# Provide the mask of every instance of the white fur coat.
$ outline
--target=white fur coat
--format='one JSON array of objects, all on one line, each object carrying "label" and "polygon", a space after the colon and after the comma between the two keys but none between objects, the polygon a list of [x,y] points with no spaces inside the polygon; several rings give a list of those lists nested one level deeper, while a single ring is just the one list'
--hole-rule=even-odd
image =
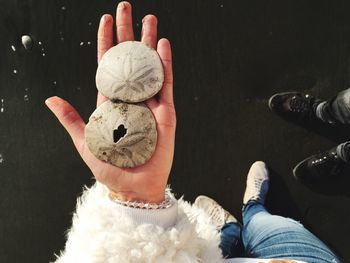
[{"label": "white fur coat", "polygon": [[176,263],[203,262],[214,263],[223,261],[219,247],[219,234],[210,222],[208,216],[200,209],[180,199],[175,205],[175,214],[167,221],[172,223],[167,227],[162,227],[156,224],[135,222],[131,216],[124,212],[108,199],[106,186],[97,183],[84,191],[82,197],[78,199],[76,212],[73,218],[73,224],[67,235],[67,242],[65,248],[57,258],[56,263],[114,263],[135,262],[139,263],[148,262],[163,263],[172,262]]}]

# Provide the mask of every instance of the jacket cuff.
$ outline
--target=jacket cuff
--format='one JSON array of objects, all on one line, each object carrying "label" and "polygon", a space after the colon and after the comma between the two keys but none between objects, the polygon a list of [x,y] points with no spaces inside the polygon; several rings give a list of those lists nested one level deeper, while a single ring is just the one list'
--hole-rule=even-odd
[{"label": "jacket cuff", "polygon": [[145,224],[151,224],[159,226],[164,228],[168,228],[174,226],[177,220],[178,206],[177,201],[172,194],[169,194],[171,199],[172,204],[170,207],[162,209],[145,209],[128,207],[114,202],[107,197],[106,198],[106,202],[110,209],[114,209],[122,217],[126,217],[130,220],[136,225]]}]

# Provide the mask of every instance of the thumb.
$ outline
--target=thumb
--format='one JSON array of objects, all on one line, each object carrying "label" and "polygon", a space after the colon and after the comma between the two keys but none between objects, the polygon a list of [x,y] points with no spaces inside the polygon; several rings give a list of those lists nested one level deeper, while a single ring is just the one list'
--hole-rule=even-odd
[{"label": "thumb", "polygon": [[81,155],[82,153],[84,142],[84,134],[85,124],[78,112],[66,101],[56,96],[47,99],[45,102],[49,109],[52,111],[59,121],[67,131],[71,137],[76,148]]}]

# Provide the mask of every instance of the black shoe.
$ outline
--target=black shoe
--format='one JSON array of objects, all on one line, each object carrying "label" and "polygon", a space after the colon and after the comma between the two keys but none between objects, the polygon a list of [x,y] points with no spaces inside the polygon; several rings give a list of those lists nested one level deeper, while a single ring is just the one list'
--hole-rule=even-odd
[{"label": "black shoe", "polygon": [[286,92],[284,93],[278,93],[272,96],[269,100],[268,104],[270,109],[280,115],[286,118],[299,121],[306,120],[316,120],[317,118],[315,112],[316,107],[321,101],[308,94],[297,92]]},{"label": "black shoe", "polygon": [[313,155],[305,159],[296,165],[296,166],[293,170],[294,177],[299,180],[307,183],[314,182],[322,182],[330,178],[340,175],[343,170],[348,164],[339,157],[336,152],[336,147],[328,151],[319,154]]}]

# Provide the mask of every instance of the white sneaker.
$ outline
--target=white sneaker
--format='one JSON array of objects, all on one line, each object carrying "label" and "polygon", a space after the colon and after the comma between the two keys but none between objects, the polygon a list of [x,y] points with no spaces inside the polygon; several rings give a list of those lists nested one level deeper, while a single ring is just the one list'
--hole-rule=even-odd
[{"label": "white sneaker", "polygon": [[202,209],[208,214],[211,219],[212,222],[216,227],[219,231],[226,223],[237,223],[237,219],[227,211],[220,206],[216,201],[206,196],[202,195],[201,195],[196,198],[195,203],[193,204]]},{"label": "white sneaker", "polygon": [[269,177],[267,168],[265,163],[261,161],[256,161],[251,167],[248,173],[246,185],[246,188],[243,200],[244,205],[248,203],[248,201],[249,201],[253,200],[263,204],[265,203],[265,199],[268,192],[269,186]]}]

